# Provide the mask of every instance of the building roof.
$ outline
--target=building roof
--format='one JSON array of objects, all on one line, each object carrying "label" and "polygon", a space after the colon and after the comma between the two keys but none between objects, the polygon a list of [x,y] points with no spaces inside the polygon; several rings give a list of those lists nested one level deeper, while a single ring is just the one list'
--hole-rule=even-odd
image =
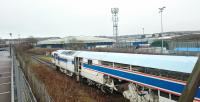
[{"label": "building roof", "polygon": [[64,44],[64,40],[62,39],[48,39],[46,40],[40,41],[36,44]]},{"label": "building roof", "polygon": [[114,40],[109,38],[103,38],[91,36],[71,36],[67,37],[59,39],[51,39],[40,41],[39,40],[38,44],[57,44],[72,43],[90,43],[105,42],[114,42]]},{"label": "building roof", "polygon": [[200,40],[200,33],[195,33],[197,34],[187,34],[180,36],[171,38],[173,39],[171,40]]},{"label": "building roof", "polygon": [[65,41],[65,43],[88,43],[103,42],[114,42],[114,40],[109,38],[105,38],[90,36],[71,36],[63,38]]},{"label": "building roof", "polygon": [[95,52],[87,51],[83,51],[76,56],[81,57],[83,57],[89,59],[94,59],[106,61],[119,63],[128,64],[136,66],[146,67],[167,70],[180,72],[191,73],[197,61],[198,57],[186,56],[178,56],[160,55],[154,55],[136,54],[119,53],[101,52]]}]

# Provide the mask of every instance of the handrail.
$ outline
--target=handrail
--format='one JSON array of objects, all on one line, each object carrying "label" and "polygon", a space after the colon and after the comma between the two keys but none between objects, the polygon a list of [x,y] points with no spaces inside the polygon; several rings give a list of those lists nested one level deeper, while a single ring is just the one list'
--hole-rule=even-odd
[{"label": "handrail", "polygon": [[[15,97],[14,97],[14,74],[13,74],[13,71],[14,71],[13,68],[14,68],[14,57],[12,52],[11,58],[13,59],[11,60],[12,61],[12,65],[11,65],[11,102],[14,102],[15,99]],[[13,51],[12,51],[13,52]]]}]

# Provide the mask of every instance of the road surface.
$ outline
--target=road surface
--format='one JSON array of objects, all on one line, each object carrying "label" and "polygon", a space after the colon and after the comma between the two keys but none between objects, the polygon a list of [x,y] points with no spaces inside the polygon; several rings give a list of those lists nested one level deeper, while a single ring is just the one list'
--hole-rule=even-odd
[{"label": "road surface", "polygon": [[9,57],[9,52],[7,51],[0,51],[0,102],[11,102],[11,59]]}]

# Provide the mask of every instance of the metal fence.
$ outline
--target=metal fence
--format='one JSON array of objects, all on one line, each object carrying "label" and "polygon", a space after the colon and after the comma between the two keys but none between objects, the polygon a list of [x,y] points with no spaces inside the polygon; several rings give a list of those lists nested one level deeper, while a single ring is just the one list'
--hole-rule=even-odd
[{"label": "metal fence", "polygon": [[31,83],[33,90],[37,97],[40,102],[54,102],[52,98],[50,97],[46,88],[43,82],[38,79],[35,75],[35,74],[30,71],[32,70],[28,70],[28,73],[27,71],[29,82]]},{"label": "metal fence", "polygon": [[33,93],[32,92],[32,91],[28,82],[26,79],[26,78],[22,70],[19,66],[19,64],[14,55],[13,58],[13,66],[14,78],[15,94],[15,101],[20,102],[37,102],[37,101]]},{"label": "metal fence", "polygon": [[[27,66],[24,60],[21,56],[18,56],[18,60],[19,61],[15,60],[16,65],[16,68],[14,68],[16,72],[15,77],[16,75],[15,81],[16,79],[16,83],[17,89],[20,91],[17,91],[18,97],[19,98],[18,101],[21,102],[38,102],[36,101],[43,102],[54,102],[52,98],[49,95],[46,87],[44,83],[33,73],[32,69]],[[36,98],[34,97],[35,94]],[[20,65],[19,63],[20,61]],[[34,92],[34,95],[33,94]]]}]

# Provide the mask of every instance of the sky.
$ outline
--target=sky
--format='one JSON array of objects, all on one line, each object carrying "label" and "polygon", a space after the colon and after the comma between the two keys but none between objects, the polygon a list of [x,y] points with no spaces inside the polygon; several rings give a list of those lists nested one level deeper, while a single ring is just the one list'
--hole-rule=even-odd
[{"label": "sky", "polygon": [[163,23],[164,31],[187,31],[200,30],[200,0],[0,0],[0,38],[10,38],[9,33],[13,33],[13,38],[20,38],[32,36],[37,37],[49,37],[58,36],[58,37],[87,35],[96,36],[112,36],[112,21],[111,8],[115,7],[119,8],[119,35],[142,34],[142,28],[144,28],[144,32],[149,34],[153,33],[157,33],[161,31],[160,24],[160,16],[158,8],[165,6],[166,7],[163,12]]}]

